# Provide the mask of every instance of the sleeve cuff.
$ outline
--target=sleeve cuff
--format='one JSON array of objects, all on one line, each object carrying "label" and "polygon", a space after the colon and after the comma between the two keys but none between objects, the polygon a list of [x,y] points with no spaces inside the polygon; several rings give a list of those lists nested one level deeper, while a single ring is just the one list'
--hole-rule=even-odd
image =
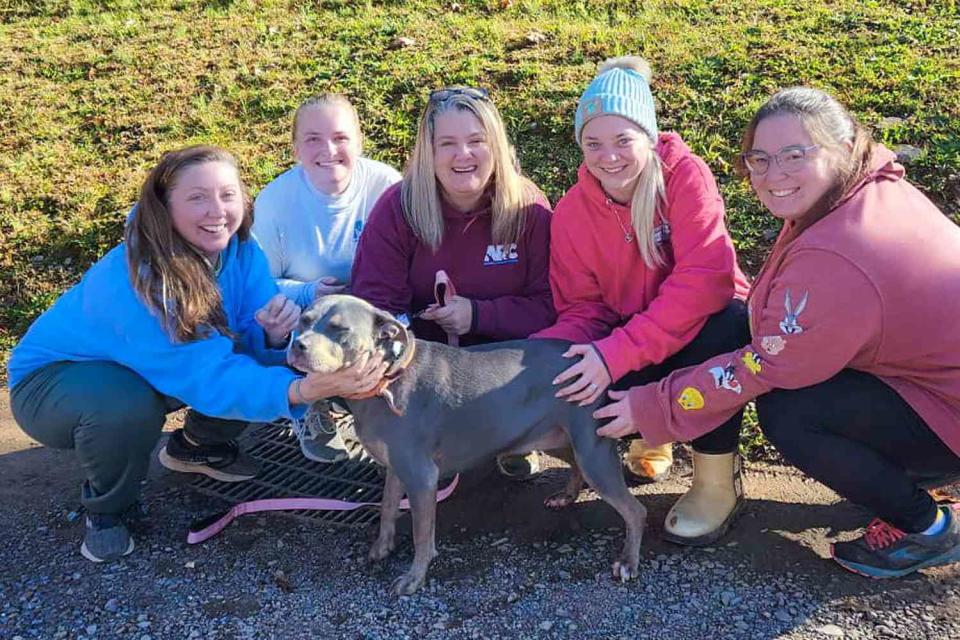
[{"label": "sleeve cuff", "polygon": [[479,314],[478,305],[476,300],[471,298],[470,300],[471,308],[471,322],[468,334],[476,334],[478,331],[479,318]]},{"label": "sleeve cuff", "polygon": [[622,350],[617,342],[615,334],[595,341],[592,344],[595,349],[602,359],[613,382],[619,381],[630,369],[623,364]]},{"label": "sleeve cuff", "polygon": [[632,420],[638,432],[649,446],[657,446],[672,442],[676,439],[669,430],[669,416],[660,404],[657,392],[658,383],[651,383],[643,386],[632,387],[628,392]]}]

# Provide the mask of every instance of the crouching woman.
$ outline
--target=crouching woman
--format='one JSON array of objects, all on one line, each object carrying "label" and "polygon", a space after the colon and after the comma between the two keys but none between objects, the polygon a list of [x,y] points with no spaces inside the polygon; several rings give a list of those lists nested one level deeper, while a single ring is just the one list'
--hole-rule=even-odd
[{"label": "crouching woman", "polygon": [[952,330],[960,311],[960,229],[906,179],[892,152],[872,141],[867,131],[831,96],[810,88],[791,88],[775,94],[757,113],[743,135],[741,161],[758,199],[785,224],[748,298],[752,341],[746,347],[675,372],[658,383],[610,394],[617,402],[595,412],[598,417],[614,419],[598,432],[614,438],[637,432],[654,442],[703,436],[756,397],[760,423],[765,435],[796,467],[877,516],[859,539],[833,544],[832,557],[845,568],[872,577],[892,577],[960,560],[960,525],[950,509],[938,507],[924,490],[960,474],[960,334]]},{"label": "crouching woman", "polygon": [[80,499],[87,514],[82,556],[97,563],[129,554],[135,546],[122,517],[135,503],[168,411],[190,406],[184,428],[173,433],[159,457],[163,465],[178,471],[202,473],[223,481],[242,481],[256,476],[257,463],[238,448],[235,439],[249,422],[301,415],[305,404],[327,396],[348,395],[370,389],[383,373],[383,363],[361,363],[337,373],[300,376],[285,366],[285,343],[299,316],[299,308],[278,292],[260,248],[250,239],[251,207],[233,156],[216,147],[198,146],[167,153],[145,180],[136,209],[128,221],[123,242],[90,268],[79,284],[67,291],[33,324],[12,353],[9,370],[13,416],[26,433],[48,447],[75,450],[85,478]]}]

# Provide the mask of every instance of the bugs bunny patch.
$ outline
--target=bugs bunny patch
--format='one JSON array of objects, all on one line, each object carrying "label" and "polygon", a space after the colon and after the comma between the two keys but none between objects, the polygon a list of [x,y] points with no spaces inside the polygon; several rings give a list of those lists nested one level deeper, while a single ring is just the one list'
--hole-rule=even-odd
[{"label": "bugs bunny patch", "polygon": [[804,292],[802,297],[795,307],[793,307],[790,292],[788,289],[785,295],[785,315],[779,324],[780,331],[787,335],[799,334],[803,332],[803,327],[799,325],[798,318],[805,308],[808,300],[808,292]]}]

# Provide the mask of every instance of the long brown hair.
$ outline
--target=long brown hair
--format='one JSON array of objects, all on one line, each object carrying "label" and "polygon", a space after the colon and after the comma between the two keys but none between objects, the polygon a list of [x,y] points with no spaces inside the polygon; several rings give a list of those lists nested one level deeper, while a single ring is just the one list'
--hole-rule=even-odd
[{"label": "long brown hair", "polygon": [[[189,167],[209,162],[222,162],[237,168],[236,159],[228,152],[215,146],[197,145],[166,153],[144,181],[136,209],[126,227],[125,236],[128,269],[133,287],[145,305],[157,316],[172,339],[179,342],[187,342],[205,337],[214,329],[226,335],[230,334],[218,284],[212,267],[202,253],[190,244],[174,229],[169,209],[169,194],[182,172]],[[243,219],[236,235],[242,241],[249,238],[253,219],[251,200],[241,180],[244,209]]]},{"label": "long brown hair", "polygon": [[[827,215],[870,171],[870,161],[876,147],[870,133],[834,98],[824,91],[807,87],[792,87],[778,92],[763,105],[748,125],[741,140],[741,150],[744,154],[753,148],[756,129],[760,122],[767,118],[784,114],[792,114],[799,118],[802,125],[814,143],[823,148],[837,151],[840,159],[834,184],[809,210],[796,220],[782,239],[786,240],[794,238],[807,228]],[[749,173],[741,156],[736,163],[740,176],[749,177]]]},{"label": "long brown hair", "polygon": [[494,166],[490,181],[491,191],[492,239],[495,244],[519,243],[525,224],[526,211],[540,196],[539,188],[521,174],[513,147],[509,143],[501,116],[493,103],[487,98],[472,97],[466,94],[456,94],[444,100],[430,100],[420,118],[415,146],[407,165],[401,186],[401,201],[405,218],[421,242],[436,251],[441,243],[444,231],[440,191],[436,174],[433,146],[436,119],[440,114],[454,109],[470,113],[478,119],[486,134]]}]

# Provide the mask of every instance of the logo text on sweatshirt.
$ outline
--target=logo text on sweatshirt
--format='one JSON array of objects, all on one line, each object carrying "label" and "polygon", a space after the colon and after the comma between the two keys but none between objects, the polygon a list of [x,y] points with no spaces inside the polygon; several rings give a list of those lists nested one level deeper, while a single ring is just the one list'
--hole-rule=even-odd
[{"label": "logo text on sweatshirt", "polygon": [[512,243],[504,245],[488,245],[484,260],[484,266],[488,266],[509,264],[513,264],[519,262],[519,257],[516,243]]}]

